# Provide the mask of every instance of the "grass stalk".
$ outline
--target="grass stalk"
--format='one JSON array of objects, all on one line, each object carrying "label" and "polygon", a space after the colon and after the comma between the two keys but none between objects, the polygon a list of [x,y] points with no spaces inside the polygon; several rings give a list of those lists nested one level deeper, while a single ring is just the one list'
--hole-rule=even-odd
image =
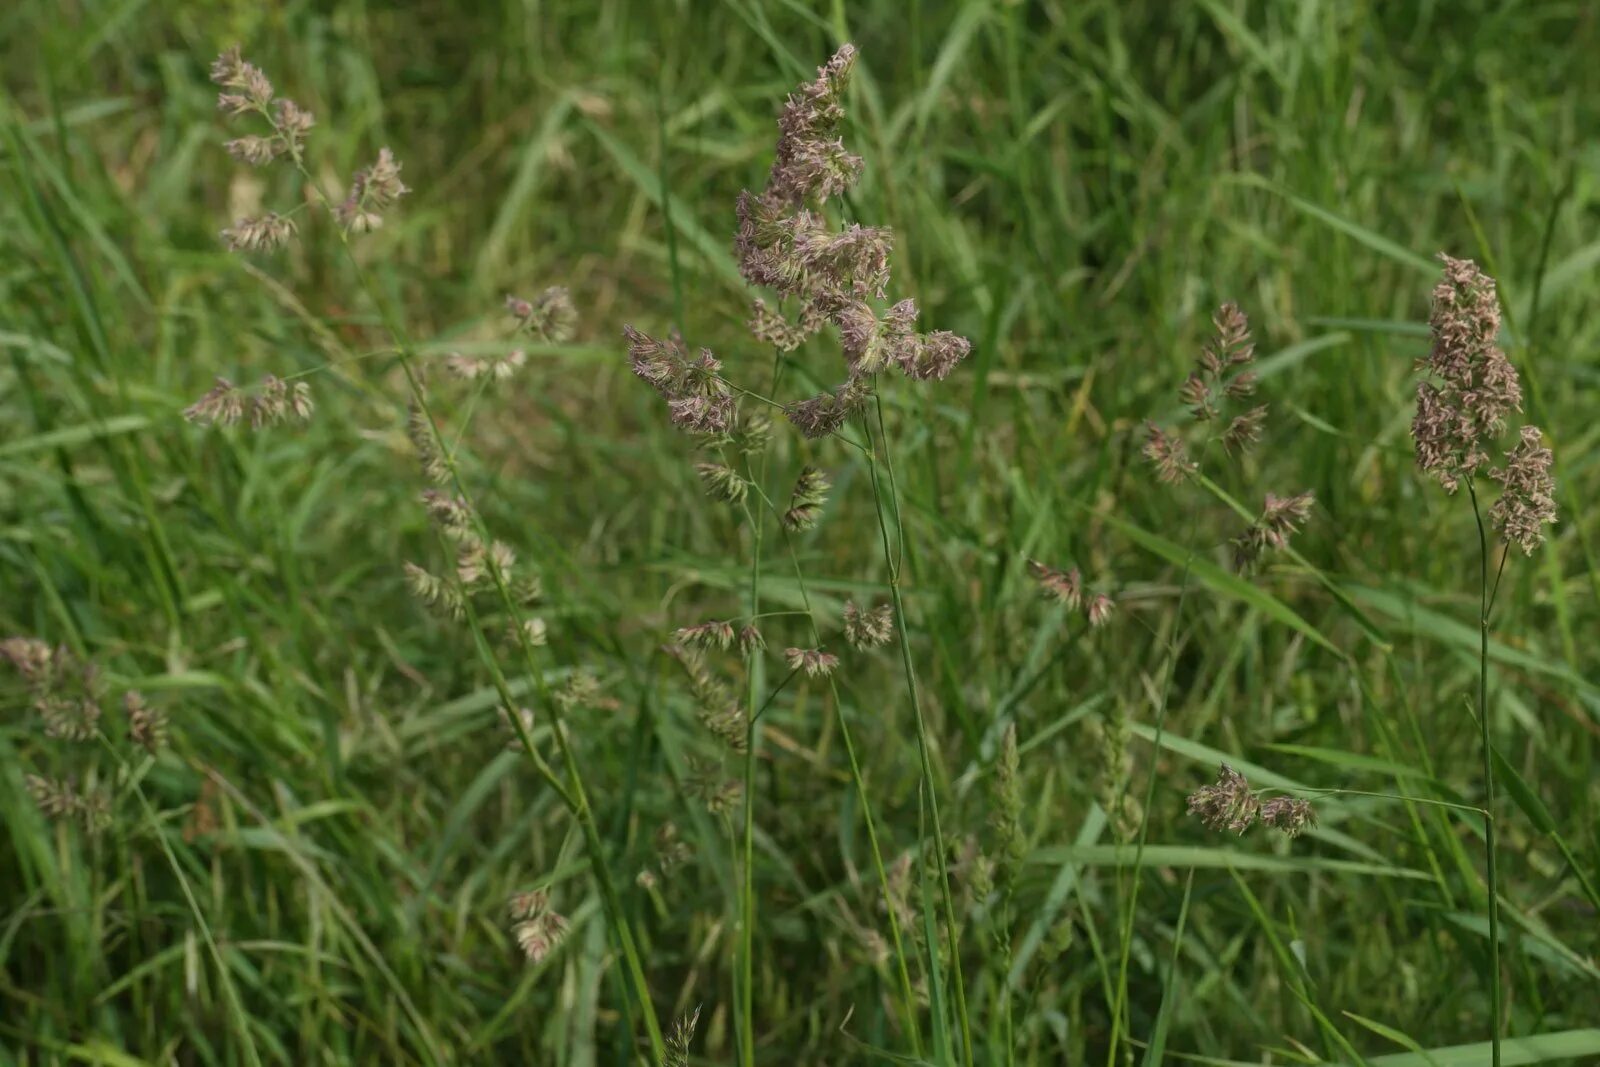
[{"label": "grass stalk", "polygon": [[1488,651],[1492,597],[1489,576],[1489,542],[1474,484],[1469,477],[1467,484],[1475,518],[1480,550],[1479,672],[1477,702],[1485,796],[1483,805],[1489,814],[1485,821],[1485,849],[1490,962],[1491,1020],[1491,1067],[1500,1067],[1504,1001],[1503,980],[1500,961],[1499,896],[1495,821],[1493,815],[1495,804],[1493,756],[1488,697]]},{"label": "grass stalk", "polygon": [[[900,656],[916,730],[922,787],[927,800],[932,827],[942,903],[946,913],[947,937],[956,1003],[957,1020],[961,1035],[963,1063],[974,1064],[972,1041],[959,948],[958,918],[951,891],[948,871],[947,848],[943,832],[926,723],[909,643],[908,622],[901,590],[900,562],[896,557],[891,542],[877,455],[877,448],[882,448],[890,482],[889,495],[895,518],[898,545],[904,546],[904,530],[901,518],[901,504],[894,478],[889,442],[884,424],[881,399],[874,388],[872,421],[866,423],[870,479],[899,639]],[[873,422],[876,426],[877,447],[873,447]]]}]

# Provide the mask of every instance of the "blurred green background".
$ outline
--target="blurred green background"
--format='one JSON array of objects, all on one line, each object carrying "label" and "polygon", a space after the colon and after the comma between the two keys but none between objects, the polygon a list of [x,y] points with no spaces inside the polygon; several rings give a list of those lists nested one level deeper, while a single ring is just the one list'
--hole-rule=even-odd
[{"label": "blurred green background", "polygon": [[[788,2],[178,3],[15,0],[0,23],[0,632],[67,644],[171,714],[172,747],[122,770],[106,752],[45,737],[14,674],[0,676],[0,1063],[629,1063],[633,1042],[623,988],[571,822],[496,729],[496,698],[468,634],[409,598],[400,562],[438,563],[404,429],[405,389],[380,326],[322,223],[279,256],[231,257],[215,236],[237,214],[296,203],[297,182],[231,162],[206,65],[233,43],[318,118],[308,157],[331,186],[390,145],[413,192],[360,255],[429,358],[493,334],[504,295],[568,285],[580,314],[576,341],[536,349],[521,375],[488,396],[435,379],[475,499],[548,589],[552,680],[593,669],[620,707],[581,717],[573,732],[663,1019],[702,1007],[693,1062],[733,1063],[734,878],[729,831],[685,790],[686,755],[718,758],[660,644],[675,627],[735,614],[748,570],[748,530],[699,489],[693,450],[626,366],[622,324],[712,347],[736,381],[764,383],[771,357],[743,331],[749,297],[732,262],[733,198],[765,180],[780,101],[844,40],[860,47],[845,139],[867,161],[853,213],[896,230],[895,290],[920,302],[925,324],[969,335],[974,353],[947,382],[885,392],[905,508],[911,636],[934,727],[947,833],[984,842],[989,772],[1003,725],[1019,728],[1031,853],[1016,907],[1016,1063],[1103,1061],[1119,914],[1134,876],[1104,807],[1120,776],[1104,737],[1127,729],[1133,794],[1157,773],[1129,977],[1134,1054],[1168,1062],[1431,1062],[1416,1049],[1485,1041],[1489,1027],[1480,822],[1370,797],[1325,800],[1322,829],[1298,841],[1218,839],[1183,818],[1183,796],[1227,759],[1262,785],[1347,788],[1477,803],[1477,547],[1470,509],[1414,472],[1407,429],[1437,250],[1477,259],[1501,280],[1509,349],[1557,458],[1562,517],[1547,548],[1507,568],[1493,660],[1512,1034],[1557,1034],[1507,1062],[1596,1062],[1600,1021],[1600,820],[1596,420],[1600,182],[1600,9],[1586,2]],[[851,657],[837,708],[815,684],[789,688],[768,712],[757,782],[757,1053],[762,1064],[874,1063],[905,1047],[880,951],[883,917],[835,719],[850,715],[888,857],[919,840],[916,747],[892,657]],[[1312,488],[1319,506],[1297,548],[1246,585],[1225,571],[1234,515],[1200,490],[1157,485],[1138,455],[1143,420],[1176,417],[1176,389],[1227,299],[1251,315],[1273,418],[1265,446],[1225,484],[1242,501]],[[783,493],[803,461],[828,468],[837,486],[824,523],[797,543],[821,619],[885,589],[872,501],[859,455],[779,430],[770,492]],[[193,427],[180,414],[219,374],[244,382],[329,362],[310,425],[254,434]],[[1090,636],[1035,596],[1027,557],[1079,566],[1123,599],[1117,624]],[[962,933],[979,1063],[1002,1063],[996,941],[977,910]],[[507,933],[505,899],[547,878],[573,929],[560,952],[530,968]],[[116,818],[98,834],[45,821],[23,784],[35,772],[112,785]],[[653,888],[634,884],[670,821],[696,853]],[[838,380],[837,352],[821,339],[795,359],[795,387]],[[1150,745],[1168,641],[1178,646],[1164,744]],[[775,564],[765,597],[798,610],[798,588]],[[1186,570],[1179,545],[1192,524],[1203,562]],[[809,643],[777,619],[770,645]],[[1488,1063],[1482,1046],[1437,1063]]]}]

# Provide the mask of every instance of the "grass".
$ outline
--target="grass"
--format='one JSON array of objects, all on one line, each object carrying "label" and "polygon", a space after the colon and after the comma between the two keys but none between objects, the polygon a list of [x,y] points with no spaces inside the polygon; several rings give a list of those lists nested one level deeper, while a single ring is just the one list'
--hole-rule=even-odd
[{"label": "grass", "polygon": [[[637,4],[70,6],[23,0],[0,16],[0,631],[64,644],[170,715],[171,747],[125,757],[44,737],[13,672],[0,677],[0,1063],[656,1062],[637,994],[642,982],[663,1031],[700,1006],[691,1063],[836,1063],[977,1062],[1490,1064],[1494,1001],[1505,992],[1502,1063],[1584,1063],[1600,1057],[1600,681],[1595,441],[1598,74],[1599,23],[1582,4],[1077,3]],[[772,357],[743,332],[747,298],[731,253],[734,195],[766,174],[778,102],[844,39],[861,47],[846,138],[867,162],[851,211],[897,230],[896,288],[919,299],[925,323],[969,335],[974,353],[944,384],[885,388],[874,453],[783,433],[751,474],[778,509],[800,463],[826,468],[836,487],[817,531],[755,540],[738,510],[703,499],[691,448],[625,366],[621,323],[711,346],[742,385],[772,381]],[[1545,549],[1509,565],[1483,634],[1471,509],[1417,475],[1407,432],[1439,249],[1475,258],[1500,279],[1510,353],[1557,458],[1562,519]],[[434,617],[406,592],[400,561],[441,565],[405,431],[408,389],[380,308],[400,311],[420,365],[483,342],[503,295],[568,284],[580,313],[576,340],[537,347],[512,387],[480,396],[436,376],[429,399],[484,523],[545,579],[550,648],[487,661],[471,630]],[[389,144],[414,191],[387,227],[355,248],[370,292],[325,226],[279,257],[231,257],[215,236],[237,214],[291,195],[289,179],[243,171],[224,155],[205,64],[233,42],[318,115],[311,170],[330,189]],[[828,643],[845,600],[896,602],[905,646],[846,658],[837,679],[785,679],[774,663],[743,698],[762,711],[745,779],[755,821],[710,815],[693,797],[691,760],[715,756],[662,642],[674,628],[760,606],[774,646]],[[1175,414],[1175,390],[1225,298],[1250,312],[1274,423],[1250,466],[1173,496],[1138,458],[1141,422]],[[580,668],[595,671],[618,708],[574,713],[566,734],[593,810],[592,833],[495,725],[502,701],[560,688]],[[988,845],[989,781],[1006,725],[1017,726],[1027,848],[1006,949],[972,907],[968,841]],[[1220,840],[1183,816],[1183,798],[1225,759],[1261,787],[1320,792],[1321,827],[1298,840]],[[304,372],[319,404],[310,424],[258,433],[199,429],[180,414],[213,380]],[[1267,490],[1315,490],[1319,506],[1295,548],[1246,581],[1228,568],[1226,539]],[[1034,593],[1028,557],[1101,575],[1121,599],[1116,623],[1093,633]],[[112,822],[100,834],[45,820],[27,796],[25,774],[68,775],[115,791]],[[1099,723],[1126,718],[1144,835],[1124,842],[1100,803]],[[558,951],[530,966],[510,937],[506,899],[545,886],[572,928]],[[785,397],[835,380],[825,343],[781,367]],[[879,890],[909,853],[913,922],[890,926]],[[639,885],[667,822],[694,851],[672,874]],[[1490,940],[1483,807],[1494,811],[1499,938]],[[529,741],[556,753],[551,716],[537,712]],[[636,943],[641,979],[615,937],[621,922]],[[951,856],[932,849],[934,803]]]}]

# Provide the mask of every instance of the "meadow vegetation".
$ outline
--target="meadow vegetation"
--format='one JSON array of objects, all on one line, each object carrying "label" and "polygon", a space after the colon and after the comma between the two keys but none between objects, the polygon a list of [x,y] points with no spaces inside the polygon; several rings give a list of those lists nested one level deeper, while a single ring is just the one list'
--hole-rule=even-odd
[{"label": "meadow vegetation", "polygon": [[106,5],[20,0],[0,16],[0,1064],[1243,1064],[1487,1065],[1600,1061],[1600,593],[1594,300],[1600,276],[1600,19],[1581,3],[862,2]]}]

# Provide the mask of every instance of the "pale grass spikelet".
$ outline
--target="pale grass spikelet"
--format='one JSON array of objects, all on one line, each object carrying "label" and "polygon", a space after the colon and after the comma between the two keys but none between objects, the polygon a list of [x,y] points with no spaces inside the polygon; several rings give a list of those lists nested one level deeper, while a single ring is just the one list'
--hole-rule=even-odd
[{"label": "pale grass spikelet", "polygon": [[829,676],[837,668],[839,661],[837,657],[820,649],[790,647],[785,650],[785,660],[790,670],[796,672],[803,671],[808,677]]},{"label": "pale grass spikelet", "polygon": [[680,644],[701,649],[717,648],[724,651],[731,647],[735,639],[735,632],[731,622],[711,620],[691,626],[680,628],[674,632],[674,640]]},{"label": "pale grass spikelet", "polygon": [[749,745],[745,708],[734,698],[726,685],[711,671],[700,648],[682,643],[665,645],[665,651],[677,661],[685,673],[696,708],[696,718],[711,735],[736,753],[744,753]]},{"label": "pale grass spikelet", "polygon": [[512,930],[517,942],[530,964],[540,964],[563,942],[568,929],[568,921],[551,908],[547,891],[540,890],[515,896],[511,900]]},{"label": "pale grass spikelet", "polygon": [[301,381],[289,382],[268,373],[260,382],[247,404],[251,428],[260,429],[292,420],[302,422],[307,421],[314,410],[308,385]]},{"label": "pale grass spikelet", "polygon": [[678,1016],[671,1031],[667,1036],[667,1050],[666,1067],[690,1067],[689,1053],[691,1044],[699,1022],[701,1007],[697,1004],[692,1012]]},{"label": "pale grass spikelet", "polygon": [[1184,404],[1189,405],[1192,416],[1199,421],[1208,421],[1216,417],[1217,409],[1214,403],[1211,385],[1199,373],[1191,373],[1180,389],[1180,399]]},{"label": "pale grass spikelet", "polygon": [[862,409],[871,395],[867,378],[852,378],[835,389],[789,405],[784,409],[785,416],[807,439],[817,439],[837,432],[851,416]]},{"label": "pale grass spikelet", "polygon": [[1108,594],[1101,592],[1090,598],[1085,606],[1085,616],[1090,628],[1098,628],[1106,624],[1110,619],[1115,609],[1115,603],[1112,597]]},{"label": "pale grass spikelet", "polygon": [[1055,600],[1073,611],[1077,611],[1082,603],[1083,592],[1081,575],[1077,568],[1062,570],[1047,565],[1037,560],[1029,559],[1027,563],[1028,572],[1039,587],[1041,596]]},{"label": "pale grass spikelet", "polygon": [[96,737],[102,712],[99,702],[89,695],[77,696],[65,696],[47,692],[36,700],[35,706],[44,724],[44,732],[46,737],[80,743],[91,741]]},{"label": "pale grass spikelet", "polygon": [[[239,46],[233,46],[219,55],[210,68],[210,80],[221,87],[242,90],[242,99],[257,108],[264,109],[273,97],[273,87],[263,72],[252,64],[244,61]],[[218,101],[224,111],[237,111],[233,98],[225,93]]]},{"label": "pale grass spikelet", "polygon": [[1188,813],[1199,817],[1204,825],[1213,830],[1243,834],[1254,822],[1261,809],[1260,802],[1250,788],[1246,778],[1227,764],[1221,763],[1217,781],[1213,784],[1202,786],[1189,795],[1187,807]]},{"label": "pale grass spikelet", "polygon": [[536,616],[512,621],[509,625],[508,630],[510,643],[514,646],[525,642],[529,647],[541,647],[547,645],[549,637],[547,622],[541,617]]},{"label": "pale grass spikelet", "polygon": [[562,343],[572,338],[577,319],[577,313],[568,290],[560,285],[547,288],[531,301],[510,295],[506,296],[506,308],[516,321],[517,329],[547,343]]},{"label": "pale grass spikelet", "polygon": [[764,300],[755,299],[752,306],[752,314],[746,326],[753,336],[782,352],[794,351],[804,342],[806,335],[804,330],[790,323],[780,312],[769,309]]},{"label": "pale grass spikelet", "polygon": [[75,820],[85,829],[91,832],[102,830],[109,824],[111,811],[110,798],[104,790],[81,791],[70,781],[30,773],[24,776],[24,785],[34,803],[45,817],[53,821]]},{"label": "pale grass spikelet", "polygon": [[1317,826],[1316,812],[1309,800],[1284,796],[1271,797],[1260,805],[1260,817],[1263,824],[1278,830],[1291,838],[1298,837],[1308,829]]},{"label": "pale grass spikelet", "polygon": [[128,690],[123,697],[123,708],[126,718],[128,739],[153,755],[165,744],[168,731],[168,720],[165,713],[149,705],[137,690]]},{"label": "pale grass spikelet", "polygon": [[714,499],[735,505],[743,503],[748,493],[749,483],[745,478],[728,466],[719,463],[701,462],[696,465],[696,470],[707,494]]},{"label": "pale grass spikelet", "polygon": [[1147,438],[1142,450],[1143,455],[1152,465],[1160,482],[1167,484],[1176,484],[1195,474],[1199,468],[1189,457],[1187,446],[1183,439],[1153,423],[1147,423]]},{"label": "pale grass spikelet", "polygon": [[848,600],[843,608],[842,617],[844,631],[848,643],[857,650],[864,651],[883,646],[891,640],[894,630],[894,623],[892,605],[884,604],[864,609],[859,608],[853,600]]},{"label": "pale grass spikelet", "polygon": [[57,659],[57,654],[48,643],[34,638],[15,636],[0,640],[0,658],[6,659],[29,684],[37,684],[48,678]]},{"label": "pale grass spikelet", "polygon": [[219,231],[226,250],[237,252],[275,251],[287,245],[296,235],[297,229],[293,220],[272,211],[258,217],[241,217],[233,226]]},{"label": "pale grass spikelet", "polygon": [[416,598],[446,614],[449,618],[459,621],[465,615],[465,598],[461,589],[453,582],[441,577],[410,561],[403,561],[402,566],[407,586]]},{"label": "pale grass spikelet", "polygon": [[630,364],[636,376],[650,385],[667,401],[670,422],[687,432],[705,435],[726,434],[734,424],[735,404],[727,385],[720,377],[721,364],[710,350],[702,348],[697,358],[691,360],[687,355],[682,340],[674,334],[663,342],[625,324],[623,331],[629,345]]},{"label": "pale grass spikelet", "polygon": [[1236,416],[1230,421],[1221,438],[1224,449],[1231,454],[1242,454],[1250,449],[1261,440],[1268,410],[1268,406],[1264,404],[1252,408],[1241,414]]},{"label": "pale grass spikelet", "polygon": [[1280,497],[1270,492],[1266,494],[1261,516],[1241,533],[1230,541],[1235,569],[1244,573],[1254,568],[1268,551],[1284,549],[1308,519],[1315,502],[1314,494],[1308,490],[1289,497]]},{"label": "pale grass spikelet", "polygon": [[501,356],[470,356],[457,352],[450,352],[445,359],[446,367],[457,377],[467,380],[487,379],[496,382],[504,381],[512,377],[525,366],[527,357],[523,349],[514,349]]},{"label": "pale grass spikelet", "polygon": [[737,642],[741,652],[745,655],[753,655],[765,650],[766,646],[765,638],[758,627],[753,622],[742,627],[738,634]]},{"label": "pale grass spikelet", "polygon": [[236,385],[226,378],[217,377],[212,388],[184,411],[185,420],[201,425],[228,426],[246,423],[253,429],[261,429],[291,421],[306,422],[315,409],[308,384],[298,381],[290,382],[268,373],[253,389],[247,390]]},{"label": "pale grass spikelet", "polygon": [[816,526],[832,485],[826,474],[817,468],[806,466],[801,471],[791,492],[790,505],[782,517],[782,524],[787,531],[796,532],[810,530]]},{"label": "pale grass spikelet", "polygon": [[184,411],[184,417],[191,422],[213,425],[234,425],[244,416],[243,396],[229,379],[220,376],[215,379],[213,387],[204,394]]},{"label": "pale grass spikelet", "polygon": [[1542,431],[1532,425],[1521,428],[1519,444],[1507,453],[1505,467],[1489,470],[1489,477],[1500,483],[1503,492],[1488,511],[1492,526],[1508,544],[1516,545],[1527,556],[1545,541],[1544,526],[1557,522],[1557,508],[1554,496],[1554,480],[1551,473],[1553,453],[1543,445]]},{"label": "pale grass spikelet", "polygon": [[345,232],[358,234],[372,231],[383,225],[385,212],[389,211],[410,189],[399,179],[400,166],[389,147],[382,147],[372,164],[356,172],[346,199],[334,208],[335,217]]},{"label": "pale grass spikelet", "polygon": [[516,562],[516,553],[510,546],[497,540],[486,543],[473,537],[463,539],[458,548],[456,567],[457,578],[464,588],[474,591],[495,584],[496,578],[501,582],[507,581]]},{"label": "pale grass spikelet", "polygon": [[273,124],[287,151],[292,156],[298,158],[303,151],[309,132],[315,126],[314,115],[290,99],[284,98],[276,102],[273,115]]},{"label": "pale grass spikelet", "polygon": [[268,165],[287,151],[287,144],[277,136],[268,137],[256,135],[247,135],[225,142],[224,147],[231,157],[239,162],[258,167]]},{"label": "pale grass spikelet", "polygon": [[473,526],[471,512],[465,499],[461,496],[430,488],[423,491],[420,497],[421,502],[430,519],[437,524],[449,539],[457,542],[476,536]]},{"label": "pale grass spikelet", "polygon": [[41,775],[31,773],[24,776],[24,783],[30,797],[43,815],[52,820],[58,820],[75,815],[79,809],[80,799],[71,783]]},{"label": "pale grass spikelet", "polygon": [[1418,468],[1434,477],[1451,493],[1489,461],[1488,450],[1503,431],[1510,413],[1521,410],[1522,393],[1516,371],[1497,342],[1501,316],[1495,282],[1470,260],[1458,260],[1441,253],[1443,276],[1433,291],[1430,317],[1431,349],[1422,365],[1431,376],[1418,384],[1412,431]]},{"label": "pale grass spikelet", "polygon": [[441,447],[428,415],[414,399],[408,407],[407,434],[416,452],[421,471],[428,480],[440,485],[446,485],[453,480],[451,466]]}]

